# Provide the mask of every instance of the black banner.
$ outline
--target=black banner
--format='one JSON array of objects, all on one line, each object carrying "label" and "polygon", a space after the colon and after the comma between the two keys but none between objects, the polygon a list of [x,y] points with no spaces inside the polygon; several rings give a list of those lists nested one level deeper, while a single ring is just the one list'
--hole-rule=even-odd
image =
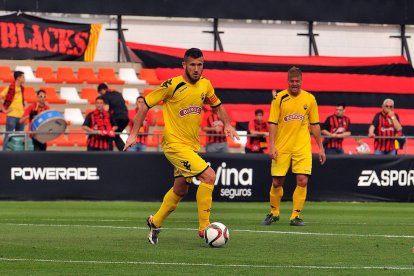
[{"label": "black banner", "polygon": [[19,15],[16,13],[0,17],[0,59],[16,59],[20,60],[24,59],[45,60],[65,60],[92,61],[94,55],[101,26],[98,24],[76,24],[49,20],[24,14]]},{"label": "black banner", "polygon": [[[25,200],[53,200],[64,199],[160,201],[173,182],[173,169],[162,153],[118,153],[50,152],[38,153],[0,152],[0,199]],[[329,156],[328,162],[323,166],[318,163],[315,155],[313,171],[308,188],[308,201],[414,201],[414,158],[408,157],[354,156]],[[256,154],[204,154],[203,157],[210,162],[217,175],[216,185],[213,196],[215,201],[268,201],[271,182],[270,171],[270,160],[266,155]],[[284,187],[285,193],[284,200],[290,200],[295,186],[295,177],[289,173]],[[197,181],[195,179],[185,200],[195,200]]]}]

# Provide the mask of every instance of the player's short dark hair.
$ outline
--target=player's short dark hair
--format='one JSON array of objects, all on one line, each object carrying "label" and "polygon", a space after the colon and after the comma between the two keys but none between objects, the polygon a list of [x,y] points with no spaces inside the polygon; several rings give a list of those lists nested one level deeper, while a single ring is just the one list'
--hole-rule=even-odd
[{"label": "player's short dark hair", "polygon": [[20,71],[14,71],[14,75],[13,73],[14,77],[14,81],[15,80],[21,76],[24,75],[24,72]]},{"label": "player's short dark hair", "polygon": [[190,57],[196,59],[204,56],[203,55],[203,54],[201,50],[197,48],[191,48],[187,50],[184,55],[184,59],[185,61]]},{"label": "player's short dark hair", "polygon": [[345,109],[346,108],[346,104],[344,103],[337,103],[336,107],[337,105],[337,107],[341,106]]},{"label": "player's short dark hair", "polygon": [[107,84],[103,83],[101,83],[97,86],[97,90],[98,92],[103,89],[108,89],[108,88]]},{"label": "player's short dark hair", "polygon": [[300,68],[293,66],[288,70],[288,79],[292,78],[293,77],[302,77],[302,72]]},{"label": "player's short dark hair", "polygon": [[255,111],[255,115],[262,114],[260,115],[264,115],[264,111],[261,109],[256,109]]}]

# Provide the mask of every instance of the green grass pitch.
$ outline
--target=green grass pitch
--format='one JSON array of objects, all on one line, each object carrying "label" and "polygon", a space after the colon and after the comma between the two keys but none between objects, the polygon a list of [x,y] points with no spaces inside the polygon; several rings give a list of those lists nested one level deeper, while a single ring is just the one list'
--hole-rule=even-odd
[{"label": "green grass pitch", "polygon": [[414,275],[414,255],[411,250],[414,245],[414,203],[353,203],[307,202],[303,215],[306,227],[289,227],[291,202],[282,202],[281,221],[269,226],[261,226],[260,222],[268,211],[268,203],[213,203],[212,221],[218,221],[227,225],[230,231],[230,241],[223,248],[210,248],[197,234],[197,214],[195,202],[182,202],[178,208],[164,223],[158,245],[150,245],[147,240],[148,230],[144,219],[158,209],[160,202],[100,202],[78,201],[36,202],[0,201],[0,275],[243,275],[297,275],[301,273],[308,275]]}]

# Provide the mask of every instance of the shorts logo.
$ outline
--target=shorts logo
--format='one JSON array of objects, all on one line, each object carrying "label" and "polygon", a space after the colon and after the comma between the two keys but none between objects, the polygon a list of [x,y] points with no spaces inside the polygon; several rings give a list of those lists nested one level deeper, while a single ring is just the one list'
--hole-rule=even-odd
[{"label": "shorts logo", "polygon": [[290,114],[286,116],[282,119],[286,122],[295,120],[302,121],[304,120],[304,116],[301,114]]},{"label": "shorts logo", "polygon": [[188,161],[180,161],[183,165],[188,171],[191,171],[191,163],[190,165]]},{"label": "shorts logo", "polygon": [[179,111],[179,115],[180,117],[184,117],[191,114],[201,114],[202,108],[198,106],[191,106],[184,108]]}]

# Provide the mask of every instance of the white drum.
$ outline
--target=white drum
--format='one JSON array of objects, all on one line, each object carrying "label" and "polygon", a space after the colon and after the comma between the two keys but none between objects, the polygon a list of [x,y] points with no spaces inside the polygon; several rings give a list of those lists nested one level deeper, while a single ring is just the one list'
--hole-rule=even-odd
[{"label": "white drum", "polygon": [[31,129],[34,133],[33,132],[33,137],[41,143],[45,143],[56,138],[65,132],[67,124],[63,116],[60,112],[53,110],[46,110],[39,114],[33,118],[32,123]]}]

